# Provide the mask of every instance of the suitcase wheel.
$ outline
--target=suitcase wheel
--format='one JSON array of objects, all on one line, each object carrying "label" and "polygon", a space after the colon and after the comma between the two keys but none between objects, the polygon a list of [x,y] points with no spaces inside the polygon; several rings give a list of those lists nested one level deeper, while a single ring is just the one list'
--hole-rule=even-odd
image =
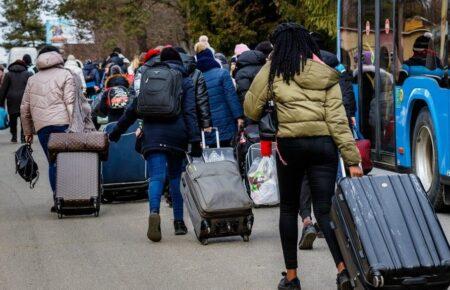
[{"label": "suitcase wheel", "polygon": [[241,235],[242,238],[244,242],[249,242],[250,240],[250,236],[248,235]]},{"label": "suitcase wheel", "polygon": [[58,219],[62,219],[63,218],[62,209],[62,201],[61,199],[57,199],[55,203],[56,210]]},{"label": "suitcase wheel", "polygon": [[58,219],[62,219],[63,218],[63,214],[60,212],[57,213]]},{"label": "suitcase wheel", "polygon": [[205,246],[208,245],[208,239],[204,238],[203,238],[199,240],[201,244]]}]

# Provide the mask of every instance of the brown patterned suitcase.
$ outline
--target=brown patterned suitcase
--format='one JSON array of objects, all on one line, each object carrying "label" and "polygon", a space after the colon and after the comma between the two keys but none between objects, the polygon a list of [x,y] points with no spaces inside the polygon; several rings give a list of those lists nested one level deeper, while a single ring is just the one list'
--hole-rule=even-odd
[{"label": "brown patterned suitcase", "polygon": [[101,196],[101,184],[100,163],[98,153],[86,152],[64,152],[57,154],[56,167],[56,182],[55,207],[59,218],[69,214],[90,214],[99,215]]},{"label": "brown patterned suitcase", "polygon": [[105,133],[101,132],[90,132],[88,133],[55,133],[51,134],[49,139],[48,148],[50,155],[51,160],[56,160],[56,155],[61,152],[95,152],[100,154],[100,160],[107,160],[108,154],[109,142],[108,137]]}]

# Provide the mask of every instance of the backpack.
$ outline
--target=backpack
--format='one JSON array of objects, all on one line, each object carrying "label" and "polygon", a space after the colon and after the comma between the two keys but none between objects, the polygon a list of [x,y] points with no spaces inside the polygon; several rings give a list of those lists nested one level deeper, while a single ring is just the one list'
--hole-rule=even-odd
[{"label": "backpack", "polygon": [[181,113],[182,103],[182,88],[183,76],[180,72],[171,68],[168,64],[162,63],[157,63],[150,66],[146,66],[142,73],[140,91],[137,102],[137,112],[141,117],[161,120],[168,119],[172,119],[176,117]]},{"label": "backpack", "polygon": [[30,189],[34,188],[35,185],[39,178],[39,173],[38,166],[34,160],[32,156],[33,151],[30,144],[25,144],[18,149],[15,153],[16,173],[20,175],[25,181],[30,183]]},{"label": "backpack", "polygon": [[9,126],[8,115],[6,111],[3,107],[0,107],[0,130],[3,130],[8,128]]},{"label": "backpack", "polygon": [[107,104],[109,108],[109,109],[113,110],[120,109],[125,109],[128,105],[130,102],[130,98],[128,89],[122,86],[115,86],[108,89],[107,98]]}]

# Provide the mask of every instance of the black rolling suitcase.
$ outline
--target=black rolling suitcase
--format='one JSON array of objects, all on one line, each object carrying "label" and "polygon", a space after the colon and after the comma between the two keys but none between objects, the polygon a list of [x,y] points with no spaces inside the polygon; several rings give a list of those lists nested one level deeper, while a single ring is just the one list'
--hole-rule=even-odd
[{"label": "black rolling suitcase", "polygon": [[355,289],[447,289],[450,284],[450,251],[448,242],[434,211],[418,178],[413,175],[393,175],[391,176],[367,176],[360,178],[344,178],[339,181],[336,195],[333,197],[331,215],[335,232]]},{"label": "black rolling suitcase", "polygon": [[192,162],[188,156],[190,162],[182,176],[182,181],[181,183],[183,198],[191,219],[197,239],[204,245],[208,245],[208,238],[213,238],[231,236],[241,236],[245,242],[249,241],[253,224],[252,202],[247,194],[236,163],[228,160],[208,163],[202,161],[196,162]]}]

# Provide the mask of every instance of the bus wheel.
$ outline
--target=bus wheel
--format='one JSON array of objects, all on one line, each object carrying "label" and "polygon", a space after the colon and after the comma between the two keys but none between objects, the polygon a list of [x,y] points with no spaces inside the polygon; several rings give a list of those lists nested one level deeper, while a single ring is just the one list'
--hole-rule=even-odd
[{"label": "bus wheel", "polygon": [[441,211],[445,209],[443,190],[442,186],[440,183],[437,151],[435,134],[434,128],[428,108],[423,108],[419,113],[414,130],[412,142],[413,166],[413,171],[419,178],[428,196],[436,211]]}]

